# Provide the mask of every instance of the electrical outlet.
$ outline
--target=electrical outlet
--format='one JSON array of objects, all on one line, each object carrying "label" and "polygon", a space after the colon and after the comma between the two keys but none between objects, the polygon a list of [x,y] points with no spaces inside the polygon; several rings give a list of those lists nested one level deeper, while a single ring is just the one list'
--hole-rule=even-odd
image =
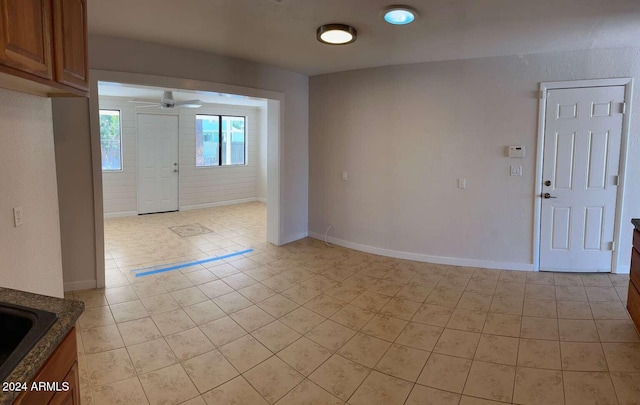
[{"label": "electrical outlet", "polygon": [[18,227],[22,225],[23,223],[23,214],[22,207],[15,207],[13,208],[14,218],[14,227]]}]

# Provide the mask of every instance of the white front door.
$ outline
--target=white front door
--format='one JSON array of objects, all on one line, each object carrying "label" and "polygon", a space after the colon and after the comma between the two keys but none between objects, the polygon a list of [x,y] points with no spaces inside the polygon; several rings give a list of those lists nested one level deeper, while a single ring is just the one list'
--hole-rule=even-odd
[{"label": "white front door", "polygon": [[144,114],[138,114],[137,119],[138,151],[138,214],[173,211],[178,210],[178,116],[172,115]]},{"label": "white front door", "polygon": [[587,272],[611,272],[619,163],[623,116],[622,112],[625,90],[625,86],[612,86],[549,90],[547,94],[544,143],[540,252],[540,270]]}]

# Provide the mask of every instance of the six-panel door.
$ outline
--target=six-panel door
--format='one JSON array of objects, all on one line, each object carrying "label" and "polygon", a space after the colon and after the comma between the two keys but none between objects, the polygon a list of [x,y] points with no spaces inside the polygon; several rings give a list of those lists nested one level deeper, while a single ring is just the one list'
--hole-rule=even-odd
[{"label": "six-panel door", "polygon": [[543,186],[541,222],[540,253],[540,269],[560,271],[611,271],[611,264],[617,192],[617,186],[622,128],[622,106],[625,90],[624,86],[611,86],[552,90],[548,92],[546,109],[543,170]]}]

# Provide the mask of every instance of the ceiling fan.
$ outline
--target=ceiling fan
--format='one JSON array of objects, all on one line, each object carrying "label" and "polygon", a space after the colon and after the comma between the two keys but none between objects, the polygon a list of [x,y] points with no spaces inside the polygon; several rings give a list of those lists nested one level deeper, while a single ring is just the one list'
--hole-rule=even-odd
[{"label": "ceiling fan", "polygon": [[185,108],[200,108],[202,105],[202,101],[198,99],[182,101],[177,101],[173,99],[173,95],[172,91],[164,91],[162,97],[159,102],[154,102],[142,99],[135,98],[128,101],[139,104],[141,104],[136,106],[138,108],[142,108],[159,107],[162,109]]}]

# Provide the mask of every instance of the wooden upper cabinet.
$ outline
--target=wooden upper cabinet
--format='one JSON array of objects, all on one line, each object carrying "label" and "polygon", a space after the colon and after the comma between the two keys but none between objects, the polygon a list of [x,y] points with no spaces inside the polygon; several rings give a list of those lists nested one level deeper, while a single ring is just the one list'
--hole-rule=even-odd
[{"label": "wooden upper cabinet", "polygon": [[84,91],[88,90],[88,63],[86,11],[86,0],[53,0],[53,27],[55,56],[54,60],[55,68],[55,80],[61,83]]},{"label": "wooden upper cabinet", "polygon": [[42,96],[73,95],[88,97],[88,50],[86,10],[87,0],[0,0],[0,87]]},{"label": "wooden upper cabinet", "polygon": [[51,12],[51,0],[0,0],[0,63],[5,65],[37,76],[46,79],[52,79]]}]

